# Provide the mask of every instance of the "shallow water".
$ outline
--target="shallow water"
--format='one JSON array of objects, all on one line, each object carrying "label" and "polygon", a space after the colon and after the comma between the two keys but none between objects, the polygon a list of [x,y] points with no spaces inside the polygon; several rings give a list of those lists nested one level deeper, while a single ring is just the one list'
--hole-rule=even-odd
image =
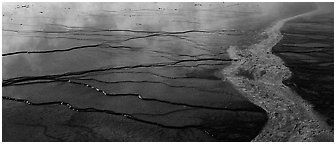
[{"label": "shallow water", "polygon": [[[260,108],[249,102],[229,82],[223,82],[220,71],[232,62],[225,50],[230,46],[237,45],[242,48],[263,39],[262,30],[276,20],[311,9],[311,4],[265,3],[26,3],[4,3],[3,8],[3,114],[3,136],[5,141],[248,141],[255,137],[267,120],[265,112]],[[43,135],[39,137],[25,136],[28,130]],[[27,128],[13,135],[11,132],[22,127]],[[135,129],[152,129],[144,132]],[[104,134],[113,132],[108,137]],[[72,132],[80,130],[81,134]],[[59,117],[54,121],[52,117]],[[301,9],[292,9],[296,6]]]}]

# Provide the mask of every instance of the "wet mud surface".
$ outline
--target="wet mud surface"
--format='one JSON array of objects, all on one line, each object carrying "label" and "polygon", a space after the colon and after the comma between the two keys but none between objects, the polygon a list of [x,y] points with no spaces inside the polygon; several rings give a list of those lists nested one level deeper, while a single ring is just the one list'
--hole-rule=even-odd
[{"label": "wet mud surface", "polygon": [[[85,3],[81,4],[69,3],[56,4],[40,3],[18,4],[8,3],[3,6],[3,26],[2,30],[3,42],[2,56],[3,62],[3,98],[2,103],[3,141],[250,141],[259,134],[268,119],[265,110],[250,102],[229,81],[223,81],[222,69],[238,60],[230,57],[226,50],[232,45],[249,45],[264,37],[260,34],[262,29],[273,21],[291,14],[269,13],[261,3],[174,3],[170,4],[164,3],[113,3],[109,4],[95,3]],[[284,8],[287,4],[275,4],[279,10]]]}]

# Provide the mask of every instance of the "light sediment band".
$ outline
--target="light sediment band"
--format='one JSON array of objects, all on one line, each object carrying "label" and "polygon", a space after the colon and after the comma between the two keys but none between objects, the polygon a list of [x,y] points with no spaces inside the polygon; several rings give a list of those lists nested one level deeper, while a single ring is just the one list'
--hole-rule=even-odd
[{"label": "light sediment band", "polygon": [[306,13],[281,20],[271,27],[265,30],[265,33],[268,37],[259,43],[250,46],[249,48],[242,50],[232,45],[228,50],[231,59],[239,59],[228,67],[223,70],[223,73],[227,80],[231,82],[252,102],[266,110],[269,116],[269,120],[262,131],[253,141],[315,141],[314,138],[320,135],[326,135],[333,138],[333,130],[327,127],[325,123],[318,118],[313,112],[311,105],[305,101],[288,87],[283,84],[282,81],[290,77],[291,73],[280,58],[271,54],[271,49],[281,40],[282,36],[279,29],[288,21],[296,18],[313,14],[319,12],[319,9]]}]

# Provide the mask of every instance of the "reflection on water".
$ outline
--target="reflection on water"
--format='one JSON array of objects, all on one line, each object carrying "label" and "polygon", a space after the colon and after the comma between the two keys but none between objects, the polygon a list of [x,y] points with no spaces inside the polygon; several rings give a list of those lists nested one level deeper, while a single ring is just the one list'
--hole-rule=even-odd
[{"label": "reflection on water", "polygon": [[[248,141],[257,135],[266,120],[264,111],[246,100],[231,84],[223,81],[220,71],[232,61],[227,55],[226,50],[230,45],[238,45],[243,47],[262,39],[261,30],[276,19],[300,12],[299,10],[277,13],[292,4],[276,3],[26,3],[4,3],[3,8],[3,90],[4,100],[13,100],[33,105],[39,105],[41,109],[47,109],[49,105],[63,105],[75,111],[103,113],[120,116],[130,119],[129,124],[118,129],[125,130],[135,125],[141,128],[159,127],[162,133],[152,134],[156,141],[200,141],[192,138],[196,136],[206,141]],[[199,131],[190,136],[183,135],[173,139],[167,137],[173,131]],[[121,133],[118,137],[124,137],[131,133],[143,139],[137,141],[148,141],[142,132],[132,131],[127,133]],[[99,135],[103,135],[102,129],[109,125],[102,123],[95,131]],[[24,119],[38,115],[47,117],[50,113],[41,111],[42,113],[33,113]],[[80,136],[76,139],[70,139],[60,136],[62,141],[79,141],[85,138]],[[17,123],[28,123],[17,115],[13,117]],[[81,119],[91,119],[91,114],[82,114]],[[46,122],[41,119],[36,123],[42,123]],[[63,108],[62,113],[70,113]],[[57,135],[50,130],[49,135]],[[127,137],[125,141],[135,140]],[[26,109],[30,109],[30,105],[25,105]],[[4,133],[10,131],[4,127]],[[10,135],[4,139],[11,140]],[[82,124],[90,128],[90,124]],[[75,116],[72,121],[78,120]],[[48,123],[57,123],[56,120]],[[122,139],[113,139],[118,142]],[[10,121],[8,117],[5,122]],[[140,125],[144,123],[150,125]]]}]

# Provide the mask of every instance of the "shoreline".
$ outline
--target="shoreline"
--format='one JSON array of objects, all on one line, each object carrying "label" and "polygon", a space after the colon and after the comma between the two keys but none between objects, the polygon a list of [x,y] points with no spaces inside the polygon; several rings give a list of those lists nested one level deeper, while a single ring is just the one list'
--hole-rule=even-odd
[{"label": "shoreline", "polygon": [[282,80],[287,79],[291,76],[291,72],[288,67],[285,66],[283,60],[275,55],[272,54],[271,50],[283,37],[280,30],[286,22],[296,18],[306,16],[317,13],[321,9],[319,8],[315,9],[315,10],[280,20],[270,27],[266,29],[264,33],[269,37],[256,44],[250,46],[246,50],[241,50],[235,46],[231,46],[227,51],[230,57],[237,60],[223,70],[224,80],[231,82],[245,97],[253,103],[262,108],[266,111],[269,118],[261,132],[251,141],[329,141],[333,141],[333,128],[329,127],[313,110],[311,104],[304,100],[296,93],[291,89],[282,83]]}]

